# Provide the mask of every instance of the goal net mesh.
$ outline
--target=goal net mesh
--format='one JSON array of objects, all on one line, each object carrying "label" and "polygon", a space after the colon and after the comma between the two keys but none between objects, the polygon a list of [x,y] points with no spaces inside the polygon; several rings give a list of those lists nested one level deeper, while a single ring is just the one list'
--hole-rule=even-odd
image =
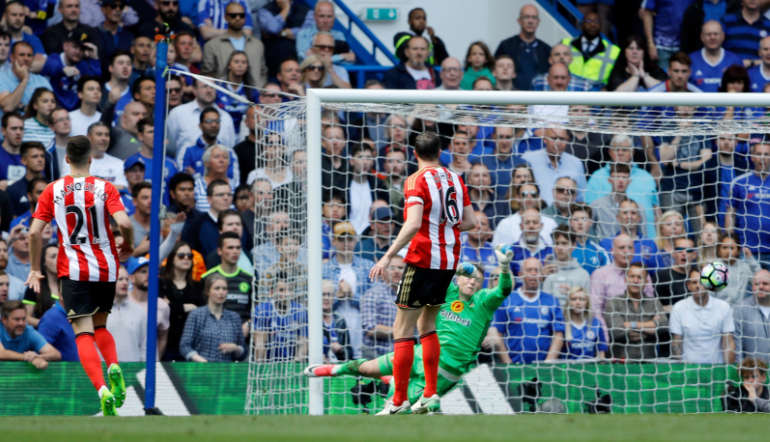
[{"label": "goal net mesh", "polygon": [[[434,131],[442,142],[441,164],[463,176],[480,225],[462,235],[461,261],[477,264],[484,274],[482,288],[494,290],[501,272],[492,248],[502,244],[515,249],[513,290],[487,318],[489,329],[468,352],[473,364],[457,367],[442,358],[440,380],[456,387],[442,392],[443,413],[594,412],[630,413],[719,412],[728,389],[740,382],[738,367],[747,356],[767,360],[768,343],[747,335],[757,328],[746,311],[754,301],[751,279],[770,256],[770,191],[766,181],[770,163],[770,145],[763,145],[770,121],[762,107],[649,107],[426,105],[398,104],[322,104],[322,158],[307,158],[305,100],[299,99],[274,105],[259,105],[256,114],[256,165],[248,183],[257,197],[254,259],[256,276],[246,409],[249,414],[307,413],[309,389],[303,370],[308,364],[306,167],[322,168],[322,203],[323,285],[323,363],[340,364],[357,359],[374,359],[393,351],[391,329],[403,258],[393,259],[383,281],[369,281],[367,272],[389,247],[403,222],[403,188],[406,177],[418,169],[413,148],[417,134]],[[323,378],[325,414],[372,413],[382,408],[390,386],[381,379],[342,376]],[[443,344],[471,328],[461,310],[478,310],[481,298],[460,293],[462,306],[444,305],[438,330]],[[707,298],[699,279],[702,266],[719,258],[729,269],[728,286]],[[412,372],[413,387],[419,390],[422,370],[418,360]],[[388,374],[390,362],[384,357],[376,367]]]}]

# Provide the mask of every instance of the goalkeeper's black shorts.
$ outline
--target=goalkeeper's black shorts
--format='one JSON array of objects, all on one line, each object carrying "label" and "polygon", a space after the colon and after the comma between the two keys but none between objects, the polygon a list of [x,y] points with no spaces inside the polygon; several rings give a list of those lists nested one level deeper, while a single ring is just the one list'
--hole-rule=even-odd
[{"label": "goalkeeper's black shorts", "polygon": [[447,290],[455,274],[455,270],[426,269],[407,264],[403,275],[401,279],[395,303],[400,307],[414,309],[426,306],[438,306],[444,304]]}]

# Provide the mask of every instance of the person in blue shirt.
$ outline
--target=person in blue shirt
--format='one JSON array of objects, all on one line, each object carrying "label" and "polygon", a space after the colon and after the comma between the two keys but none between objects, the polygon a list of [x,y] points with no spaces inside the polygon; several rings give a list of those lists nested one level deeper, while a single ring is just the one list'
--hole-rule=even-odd
[{"label": "person in blue shirt", "polygon": [[562,351],[564,358],[569,360],[582,359],[604,359],[608,348],[606,334],[601,321],[591,314],[590,299],[588,295],[582,287],[573,287],[569,292],[564,308],[565,325],[564,336],[564,345]]},{"label": "person in blue shirt", "polygon": [[494,252],[494,247],[489,241],[492,237],[492,233],[487,216],[482,212],[475,210],[475,215],[478,222],[473,229],[462,235],[460,260],[478,264],[484,269],[484,273],[485,279],[498,265],[497,258]]},{"label": "person in blue shirt", "polygon": [[79,100],[77,92],[78,80],[84,76],[101,77],[101,69],[96,46],[82,41],[80,35],[74,35],[64,40],[61,53],[56,53],[49,55],[40,73],[49,78],[58,103],[70,112],[78,107]]},{"label": "person in blue shirt", "polygon": [[38,327],[38,331],[43,337],[48,342],[61,353],[61,361],[79,361],[74,331],[66,316],[66,312],[60,302],[56,302],[53,307],[47,310],[40,319]]},{"label": "person in blue shirt", "polygon": [[575,248],[571,256],[576,259],[586,271],[590,274],[597,269],[605,265],[610,261],[607,253],[605,249],[599,245],[595,238],[591,234],[593,223],[593,213],[589,205],[579,203],[575,203],[570,210],[571,216],[569,220],[570,228],[575,238]]},{"label": "person in blue shirt", "polygon": [[266,283],[270,290],[270,297],[265,301],[258,303],[254,309],[252,340],[255,350],[255,360],[260,361],[283,361],[302,360],[307,354],[307,310],[296,299],[297,294],[293,290],[292,286],[285,272],[277,272]]},{"label": "person in blue shirt", "polygon": [[692,62],[690,82],[692,83],[704,92],[716,92],[719,88],[724,71],[730,66],[743,64],[741,58],[731,52],[727,51],[722,47],[725,37],[721,23],[712,19],[703,24],[700,38],[703,44],[703,48],[697,51],[693,52],[689,55]]},{"label": "person in blue shirt", "polygon": [[546,244],[541,237],[541,232],[543,225],[540,212],[535,208],[530,208],[522,211],[520,228],[522,233],[520,239],[512,245],[513,259],[511,262],[511,269],[515,275],[519,273],[521,264],[524,260],[532,257],[536,258],[543,264],[548,256],[553,255],[553,251],[552,247]]},{"label": "person in blue shirt", "polygon": [[770,83],[770,36],[762,38],[759,43],[759,53],[760,63],[748,69],[748,73],[750,80],[750,88],[752,92],[764,92],[766,84]]},{"label": "person in blue shirt", "polygon": [[739,56],[745,61],[752,61],[757,59],[759,39],[768,36],[768,30],[770,30],[770,20],[762,15],[760,0],[741,0],[741,10],[726,14],[722,19],[722,22],[726,37],[724,48]]},{"label": "person in blue shirt", "polygon": [[[356,245],[355,250],[355,254],[365,259],[375,262],[379,261],[388,249],[394,237],[394,217],[390,208],[386,206],[379,206],[370,211],[370,223],[368,228],[361,234],[361,238]],[[332,229],[323,229],[324,233],[330,233]]]},{"label": "person in blue shirt", "polygon": [[23,40],[12,44],[10,59],[0,69],[0,101],[3,105],[3,110],[19,110],[28,105],[35,90],[42,87],[49,90],[53,90],[47,77],[30,72],[34,55],[32,46]]},{"label": "person in blue shirt", "polygon": [[[155,165],[159,165],[153,159],[154,127],[154,121],[150,118],[143,118],[137,122],[137,137],[142,144],[139,152],[126,158],[124,165],[124,170],[130,169],[137,161],[142,162],[145,166],[145,173],[144,180],[152,180],[152,170]],[[163,178],[166,183],[166,192],[168,188],[168,182],[172,176],[176,174],[178,170],[174,162],[168,158],[164,158],[164,163]],[[166,193],[163,200],[167,201],[168,197]]]},{"label": "person in blue shirt", "polygon": [[542,278],[542,265],[537,258],[528,258],[522,263],[520,276],[522,287],[510,294],[496,312],[493,324],[502,335],[513,363],[527,364],[539,361],[554,361],[558,359],[564,341],[564,320],[561,309],[555,297],[540,290]]},{"label": "person in blue shirt", "polygon": [[[179,152],[177,163],[182,170],[192,175],[204,176],[204,172],[203,155],[208,148],[216,144],[224,144],[219,137],[221,125],[220,113],[212,105],[202,110],[199,116],[199,126],[201,130],[201,135],[196,141],[195,145],[187,147]],[[236,181],[240,182],[240,167],[235,154],[232,150],[229,150],[230,161],[228,166],[227,175],[229,179],[235,179],[237,174]]]},{"label": "person in blue shirt", "polygon": [[748,248],[764,268],[770,269],[770,140],[763,139],[751,145],[750,152],[753,170],[735,178],[731,185],[728,207],[724,227],[729,231],[735,231],[740,241],[741,245]]},{"label": "person in blue shirt", "polygon": [[732,181],[737,177],[744,174],[749,171],[748,155],[742,150],[746,149],[746,143],[739,143],[735,134],[720,134],[715,141],[716,147],[716,170],[712,172],[716,175],[710,182],[717,186],[717,193],[718,197],[717,208],[717,217],[719,226],[724,226],[724,217],[727,211],[731,186]]},{"label": "person in blue shirt", "polygon": [[644,0],[640,7],[640,16],[644,24],[645,35],[650,56],[653,61],[657,61],[660,67],[665,70],[668,66],[668,60],[680,47],[680,27],[686,10],[694,0]]},{"label": "person in blue shirt", "polygon": [[18,41],[22,41],[26,42],[32,46],[34,53],[33,65],[38,68],[44,64],[47,56],[43,45],[40,39],[33,33],[28,33],[24,31],[26,15],[25,6],[21,1],[13,0],[6,3],[5,10],[3,16],[6,30],[10,36],[10,40],[11,45]]},{"label": "person in blue shirt", "polygon": [[[661,267],[665,267],[664,254],[659,253],[656,243],[652,240],[644,236],[641,227],[641,215],[638,203],[630,199],[626,199],[620,203],[617,219],[620,226],[620,230],[617,234],[626,234],[633,238],[634,254],[631,262],[642,262],[648,271],[654,271]],[[613,246],[613,240],[616,236],[600,239],[600,245],[607,251],[611,251]]]},{"label": "person in blue shirt", "polygon": [[61,353],[50,344],[31,326],[26,323],[27,312],[22,302],[17,300],[3,302],[1,311],[2,323],[0,330],[0,360],[21,361],[31,362],[37,369],[45,369],[50,361],[56,361],[61,359]]}]

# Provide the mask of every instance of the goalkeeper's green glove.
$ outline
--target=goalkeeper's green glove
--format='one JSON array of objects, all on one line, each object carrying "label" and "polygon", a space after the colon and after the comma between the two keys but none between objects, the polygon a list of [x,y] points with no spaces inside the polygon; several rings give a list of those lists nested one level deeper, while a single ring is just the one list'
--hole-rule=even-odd
[{"label": "goalkeeper's green glove", "polygon": [[494,250],[499,264],[502,268],[508,268],[513,257],[513,251],[511,246],[502,245],[498,245]]},{"label": "goalkeeper's green glove", "polygon": [[458,267],[456,271],[456,276],[472,277],[475,271],[476,271],[476,267],[472,264],[468,262],[462,262]]}]

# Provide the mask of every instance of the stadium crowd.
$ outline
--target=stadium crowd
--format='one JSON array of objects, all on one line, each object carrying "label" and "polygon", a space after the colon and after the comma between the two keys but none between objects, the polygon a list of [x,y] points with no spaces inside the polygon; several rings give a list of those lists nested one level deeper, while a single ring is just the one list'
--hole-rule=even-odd
[{"label": "stadium crowd", "polygon": [[[0,4],[0,111],[2,115],[0,171],[0,301],[4,302],[1,359],[75,359],[74,340],[57,294],[55,225],[47,229],[42,267],[48,277],[39,296],[23,287],[30,267],[27,228],[44,185],[69,172],[64,156],[68,136],[87,135],[93,146],[91,173],[116,185],[134,225],[135,256],[121,267],[115,303],[108,327],[116,337],[120,361],[144,360],[152,167],[164,167],[158,350],[164,360],[241,361],[254,344],[256,359],[303,359],[307,354],[305,290],[298,276],[305,274],[305,175],[309,160],[298,142],[305,121],[268,116],[261,110],[295,99],[311,87],[351,88],[347,69],[357,60],[343,33],[333,28],[336,13],[332,3],[285,0],[64,0],[41,2],[11,0]],[[391,352],[394,300],[404,263],[394,258],[384,281],[369,281],[369,270],[388,248],[403,220],[403,185],[416,166],[410,145],[418,132],[436,131],[443,140],[442,164],[464,176],[480,224],[463,236],[462,259],[482,265],[490,288],[499,273],[493,247],[502,244],[513,246],[516,288],[499,309],[483,345],[501,362],[527,363],[565,359],[610,358],[634,361],[674,358],[693,363],[739,363],[745,359],[754,366],[745,376],[763,376],[770,350],[770,139],[760,134],[628,136],[556,127],[515,127],[459,118],[455,124],[438,123],[415,113],[323,112],[323,271],[324,355],[333,362]],[[578,37],[547,43],[538,38],[539,10],[532,4],[520,8],[517,34],[498,43],[494,54],[484,41],[470,42],[466,54],[449,54],[421,7],[408,11],[409,30],[394,35],[393,46],[400,63],[367,81],[365,88],[397,89],[676,92],[765,92],[770,84],[770,0],[644,0],[630,16],[610,1],[575,0],[583,14]],[[173,34],[167,63],[174,71],[222,79],[220,90],[190,75],[171,74],[167,80],[168,104],[165,159],[153,161],[155,32],[164,22]],[[718,258],[726,262],[731,276],[727,289],[709,294],[699,283],[701,265]],[[652,117],[678,131],[698,109],[681,107],[662,109]],[[764,114],[763,108],[729,107],[710,111],[708,119],[750,119]],[[554,120],[590,111],[580,107],[532,106],[524,111]],[[19,328],[20,315],[31,327]],[[258,292],[252,313],[252,289]]]}]

